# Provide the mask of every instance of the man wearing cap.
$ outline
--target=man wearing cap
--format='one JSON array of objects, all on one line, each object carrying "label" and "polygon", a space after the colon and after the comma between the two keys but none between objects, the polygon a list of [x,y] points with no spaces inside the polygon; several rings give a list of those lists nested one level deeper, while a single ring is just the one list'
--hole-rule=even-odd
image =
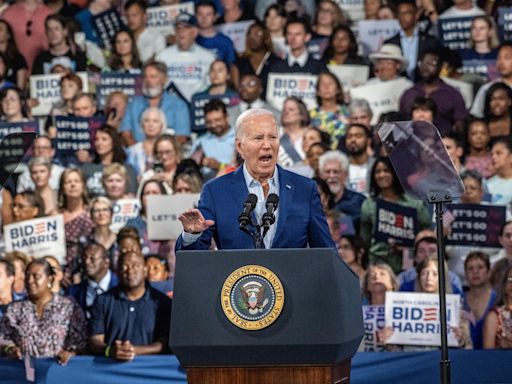
[{"label": "man wearing cap", "polygon": [[417,6],[415,0],[399,0],[397,4],[397,13],[400,26],[400,31],[395,35],[383,43],[386,44],[393,44],[399,46],[408,62],[406,69],[408,79],[415,80],[415,71],[418,57],[423,53],[425,49],[435,48],[440,46],[439,41],[434,37],[419,30],[416,17],[417,13]]},{"label": "man wearing cap", "polygon": [[207,81],[207,75],[211,64],[215,59],[215,55],[206,49],[195,43],[196,38],[198,34],[197,22],[195,16],[188,13],[182,13],[175,19],[176,37],[176,44],[165,49],[156,56],[156,60],[160,61],[166,64],[168,69],[168,82],[173,84],[185,99],[190,102],[192,95],[206,87]]},{"label": "man wearing cap", "polygon": [[[366,84],[372,84],[399,79],[400,78],[404,78],[399,74],[407,68],[408,64],[407,59],[403,57],[401,49],[399,46],[392,44],[383,44],[378,52],[370,54],[369,57],[374,66],[375,78],[368,80]],[[413,86],[413,83],[409,81],[409,86]]]}]

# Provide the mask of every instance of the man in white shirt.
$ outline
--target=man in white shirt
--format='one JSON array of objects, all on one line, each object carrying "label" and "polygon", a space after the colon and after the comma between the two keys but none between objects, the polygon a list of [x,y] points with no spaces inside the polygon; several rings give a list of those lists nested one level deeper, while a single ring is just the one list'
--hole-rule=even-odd
[{"label": "man in white shirt", "polygon": [[128,28],[133,34],[135,38],[140,59],[144,63],[155,57],[155,55],[165,49],[166,45],[165,37],[155,30],[151,28],[146,27],[147,23],[147,16],[146,14],[147,4],[145,0],[130,0],[124,5],[126,19]]},{"label": "man in white shirt", "polygon": [[440,14],[439,19],[455,18],[470,17],[480,16],[485,14],[484,10],[474,5],[472,0],[453,0],[453,6],[447,9],[447,10]]},{"label": "man in white shirt", "polygon": [[349,156],[348,179],[348,185],[350,189],[368,196],[369,190],[369,171],[373,165],[375,159],[368,155],[367,148],[370,142],[371,136],[370,130],[365,125],[359,124],[352,124],[347,127],[345,138],[345,146]]},{"label": "man in white shirt", "polygon": [[157,55],[156,60],[160,61],[166,64],[168,68],[168,78],[187,101],[190,102],[192,95],[197,92],[204,90],[207,86],[207,75],[211,64],[215,59],[215,55],[209,51],[195,43],[196,38],[198,34],[197,22],[195,16],[188,13],[182,13],[175,19],[176,37],[176,44],[163,50]]}]

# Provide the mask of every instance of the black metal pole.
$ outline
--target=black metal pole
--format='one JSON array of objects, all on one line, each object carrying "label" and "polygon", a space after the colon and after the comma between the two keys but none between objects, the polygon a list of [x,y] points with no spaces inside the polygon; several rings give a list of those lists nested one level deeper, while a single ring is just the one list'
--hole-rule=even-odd
[{"label": "black metal pole", "polygon": [[428,199],[429,203],[434,204],[436,217],[436,230],[439,279],[439,307],[441,330],[441,351],[440,372],[441,384],[450,384],[451,382],[450,362],[448,354],[447,331],[446,304],[446,282],[444,237],[443,228],[443,203],[450,202],[452,197],[447,193],[443,192],[433,192],[428,195]]}]

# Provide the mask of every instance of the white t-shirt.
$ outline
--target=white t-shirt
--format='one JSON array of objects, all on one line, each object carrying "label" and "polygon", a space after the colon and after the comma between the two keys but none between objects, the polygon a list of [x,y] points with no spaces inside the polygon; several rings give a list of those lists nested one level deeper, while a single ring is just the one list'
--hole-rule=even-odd
[{"label": "white t-shirt", "polygon": [[215,55],[208,50],[194,43],[188,51],[180,51],[176,44],[161,51],[156,57],[156,60],[165,63],[168,68],[168,81],[173,83],[186,100],[190,102],[192,95],[203,90],[207,87],[208,83],[207,77],[210,65],[215,59]]},{"label": "white t-shirt", "polygon": [[492,196],[492,205],[508,205],[512,200],[512,179],[504,179],[496,175],[491,177],[487,182],[488,189]]},{"label": "white t-shirt", "polygon": [[165,37],[156,30],[151,28],[145,28],[139,36],[137,40],[137,47],[141,61],[144,63],[157,55],[158,53],[163,51],[166,47],[166,42]]},{"label": "white t-shirt", "polygon": [[467,10],[464,10],[458,9],[454,6],[452,6],[442,13],[439,17],[441,19],[452,18],[473,17],[483,15],[485,15],[485,12],[480,8],[476,6],[472,6],[472,8]]},{"label": "white t-shirt", "polygon": [[349,189],[360,193],[367,194],[368,190],[367,180],[368,172],[368,164],[360,165],[353,164],[349,164],[348,181]]}]

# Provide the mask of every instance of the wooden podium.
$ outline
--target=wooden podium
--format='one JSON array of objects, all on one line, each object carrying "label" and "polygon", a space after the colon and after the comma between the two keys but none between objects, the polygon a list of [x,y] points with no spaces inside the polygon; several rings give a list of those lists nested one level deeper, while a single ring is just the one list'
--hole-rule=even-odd
[{"label": "wooden podium", "polygon": [[[271,249],[263,250],[185,251],[177,252],[177,257],[171,325],[170,346],[187,372],[188,384],[333,384],[350,383],[350,359],[356,352],[363,335],[363,326],[358,277],[340,259],[335,251],[330,249]],[[283,290],[284,302],[280,314],[274,316],[271,324],[260,329],[243,328],[227,315],[233,312],[225,309],[226,297],[233,298],[234,306],[241,300],[235,296],[247,283],[252,284],[253,274],[240,275],[241,284],[237,285],[238,271],[245,270],[249,266],[260,266],[278,278]],[[225,287],[233,287],[228,293]]]}]

